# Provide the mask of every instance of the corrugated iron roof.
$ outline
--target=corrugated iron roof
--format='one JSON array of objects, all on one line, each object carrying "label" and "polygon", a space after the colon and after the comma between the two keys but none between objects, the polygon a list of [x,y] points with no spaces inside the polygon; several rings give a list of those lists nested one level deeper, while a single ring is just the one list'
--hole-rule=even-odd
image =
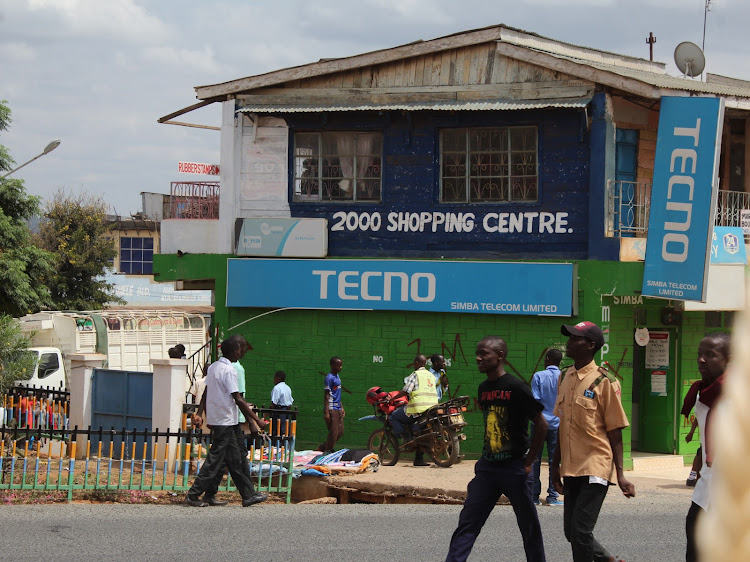
[{"label": "corrugated iron roof", "polygon": [[492,110],[517,110],[551,108],[582,108],[587,106],[592,98],[588,96],[581,98],[530,100],[472,100],[425,102],[393,103],[361,103],[324,105],[320,104],[306,105],[246,105],[236,111],[242,113],[303,113],[326,112],[363,111],[410,110],[408,111],[433,110],[487,111]]},{"label": "corrugated iron roof", "polygon": [[694,79],[671,76],[665,73],[643,71],[632,68],[579,58],[546,51],[542,51],[551,56],[576,63],[586,65],[596,69],[613,73],[621,76],[635,79],[656,87],[722,96],[750,98],[750,85],[746,87],[734,85],[705,82]]}]

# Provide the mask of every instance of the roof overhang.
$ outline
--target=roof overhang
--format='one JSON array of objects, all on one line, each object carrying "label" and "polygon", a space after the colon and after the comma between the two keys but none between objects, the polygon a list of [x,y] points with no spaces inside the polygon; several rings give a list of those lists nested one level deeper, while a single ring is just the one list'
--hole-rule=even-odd
[{"label": "roof overhang", "polygon": [[549,108],[585,108],[593,99],[589,96],[579,98],[561,99],[509,100],[502,99],[482,100],[462,100],[426,102],[396,103],[362,103],[310,104],[266,105],[248,104],[238,109],[238,113],[256,114],[261,113],[308,113],[362,111],[396,111],[400,110],[411,111],[498,111],[540,109]]}]

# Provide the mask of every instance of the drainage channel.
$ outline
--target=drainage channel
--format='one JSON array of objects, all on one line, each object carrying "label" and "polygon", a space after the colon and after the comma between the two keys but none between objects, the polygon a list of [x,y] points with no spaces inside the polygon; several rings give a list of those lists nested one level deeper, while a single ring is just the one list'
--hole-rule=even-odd
[{"label": "drainage channel", "polygon": [[374,491],[337,485],[327,483],[328,496],[336,499],[339,504],[361,503],[382,504],[438,504],[459,505],[464,503],[464,499],[447,496],[423,496],[406,493],[400,493],[392,491]]}]

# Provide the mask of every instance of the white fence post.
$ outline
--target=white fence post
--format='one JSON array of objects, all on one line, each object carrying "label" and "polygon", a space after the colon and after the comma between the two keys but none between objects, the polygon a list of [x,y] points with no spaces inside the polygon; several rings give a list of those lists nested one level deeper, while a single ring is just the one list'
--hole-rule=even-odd
[{"label": "white fence post", "polygon": [[[91,425],[92,413],[92,382],[93,370],[102,366],[107,357],[103,354],[91,353],[84,353],[80,354],[70,354],[66,357],[71,361],[71,369],[69,374],[70,394],[70,402],[68,416],[68,425],[71,430],[76,426],[80,429],[86,429]],[[76,458],[85,458],[87,436],[79,436],[76,440]]]},{"label": "white fence post", "polygon": [[[190,362],[185,359],[150,359],[153,371],[152,425],[151,430],[155,432],[157,427],[160,432],[165,432],[168,428],[173,432],[179,431],[181,427],[182,409],[185,402],[186,392],[187,368]],[[169,440],[169,458],[167,459],[172,467],[178,447],[178,439],[172,436]],[[162,444],[159,449],[163,451],[163,445],[167,440],[159,440]],[[159,458],[153,460],[158,461],[164,460],[160,451]]]}]

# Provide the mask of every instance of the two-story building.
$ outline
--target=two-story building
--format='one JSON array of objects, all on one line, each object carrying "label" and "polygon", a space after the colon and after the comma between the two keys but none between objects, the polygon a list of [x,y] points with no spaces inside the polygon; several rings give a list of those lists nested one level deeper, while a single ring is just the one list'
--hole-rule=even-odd
[{"label": "two-story building", "polygon": [[[643,256],[661,96],[719,96],[725,100],[718,224],[738,226],[740,210],[748,207],[747,143],[750,83],[708,75],[706,82],[667,75],[664,64],[567,44],[500,25],[349,57],[333,59],[196,88],[199,103],[160,120],[164,122],[207,103],[222,103],[219,217],[214,219],[165,219],[161,226],[161,253],[153,259],[157,279],[213,286],[219,334],[243,333],[255,349],[245,357],[248,397],[258,403],[268,402],[274,370],[285,369],[299,410],[299,449],[322,441],[322,385],[331,355],[343,358],[342,384],[354,394],[343,396],[347,427],[341,446],[363,446],[372,427],[356,418],[371,412],[364,395],[370,386],[399,389],[416,353],[446,355],[452,392],[473,396],[482,377],[474,363],[475,343],[487,334],[501,335],[509,344],[509,370],[529,381],[549,346],[565,346],[559,326],[586,318],[603,326],[608,341],[597,359],[608,364],[622,381],[624,406],[633,424],[625,439],[634,449],[672,454],[695,452],[682,438],[687,429],[678,412],[687,385],[699,376],[695,363],[696,344],[707,331],[730,328],[731,312],[744,306],[744,264],[710,274],[708,304],[642,297]],[[482,426],[471,412],[464,451],[477,453],[482,445]],[[633,338],[637,328],[649,328],[650,343],[642,347]]]}]

